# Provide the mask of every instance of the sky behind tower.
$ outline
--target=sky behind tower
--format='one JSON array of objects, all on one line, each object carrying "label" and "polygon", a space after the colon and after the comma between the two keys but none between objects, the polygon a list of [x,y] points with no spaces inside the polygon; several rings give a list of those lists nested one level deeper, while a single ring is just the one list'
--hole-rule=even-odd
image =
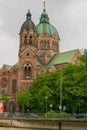
[{"label": "sky behind tower", "polygon": [[[39,22],[40,17],[43,10],[44,4],[43,5],[44,0],[0,0],[0,66],[1,68],[3,64],[13,65],[18,62],[18,58],[19,40],[19,34],[21,26],[26,19],[26,14],[28,10],[29,9],[30,9],[32,16],[32,20],[36,26]],[[46,2],[46,10],[50,19],[50,23],[54,26],[55,26],[58,31],[61,40],[60,43],[60,52],[65,51],[76,49],[83,49],[87,48],[87,0],[45,0]]]}]

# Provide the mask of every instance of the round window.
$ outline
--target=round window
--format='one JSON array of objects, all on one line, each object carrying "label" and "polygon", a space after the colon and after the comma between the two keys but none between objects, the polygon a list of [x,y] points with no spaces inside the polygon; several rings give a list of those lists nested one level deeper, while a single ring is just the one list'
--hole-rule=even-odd
[{"label": "round window", "polygon": [[3,88],[7,86],[7,79],[5,78],[4,77],[1,81],[1,85]]}]

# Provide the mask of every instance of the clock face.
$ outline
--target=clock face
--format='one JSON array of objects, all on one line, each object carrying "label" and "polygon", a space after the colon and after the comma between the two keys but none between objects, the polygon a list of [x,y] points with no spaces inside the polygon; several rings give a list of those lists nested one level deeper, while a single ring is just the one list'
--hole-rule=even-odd
[{"label": "clock face", "polygon": [[7,86],[7,79],[5,78],[4,77],[1,81],[1,85],[3,88]]}]

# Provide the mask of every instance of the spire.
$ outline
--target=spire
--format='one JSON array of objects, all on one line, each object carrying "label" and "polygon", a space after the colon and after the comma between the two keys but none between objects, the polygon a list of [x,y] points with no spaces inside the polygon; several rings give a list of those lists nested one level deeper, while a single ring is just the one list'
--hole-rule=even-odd
[{"label": "spire", "polygon": [[46,2],[44,0],[43,4],[44,2],[44,9],[45,11]]},{"label": "spire", "polygon": [[31,14],[29,9],[28,12],[26,15],[27,20],[31,19]]},{"label": "spire", "polygon": [[49,18],[45,8],[46,8],[46,2],[45,1],[43,2],[44,8],[42,14],[41,13],[40,23],[49,23]]}]

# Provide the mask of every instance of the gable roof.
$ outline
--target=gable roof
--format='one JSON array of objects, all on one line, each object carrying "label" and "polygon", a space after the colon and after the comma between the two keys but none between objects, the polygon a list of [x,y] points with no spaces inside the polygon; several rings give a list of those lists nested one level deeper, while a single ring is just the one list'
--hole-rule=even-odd
[{"label": "gable roof", "polygon": [[4,65],[8,71],[13,67],[10,65],[4,64]]},{"label": "gable roof", "polygon": [[19,67],[19,63],[17,63],[11,67],[10,71],[12,71],[14,69],[18,69]]},{"label": "gable roof", "polygon": [[62,64],[71,62],[72,59],[79,50],[80,49],[75,49],[77,50],[73,50],[65,52],[60,53],[54,56],[50,63],[49,62],[49,66],[60,64]]},{"label": "gable roof", "polygon": [[15,67],[18,68],[19,66],[19,64],[17,62],[14,66],[10,65],[4,64],[2,68],[0,69],[1,71],[4,66],[7,70],[8,71],[9,71],[13,68]]}]

